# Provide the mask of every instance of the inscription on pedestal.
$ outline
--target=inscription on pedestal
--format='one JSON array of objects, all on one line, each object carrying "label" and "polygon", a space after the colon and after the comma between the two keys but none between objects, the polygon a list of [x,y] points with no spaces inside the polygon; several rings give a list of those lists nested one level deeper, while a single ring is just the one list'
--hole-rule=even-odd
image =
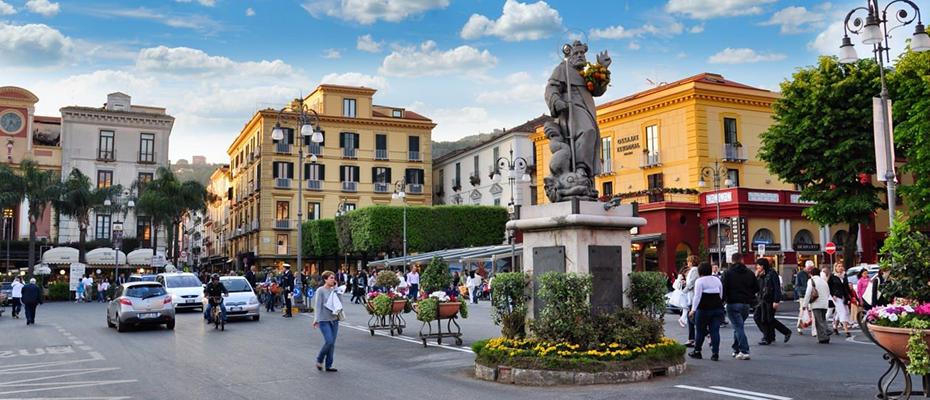
[{"label": "inscription on pedestal", "polygon": [[537,247],[533,249],[533,273],[532,292],[534,315],[538,316],[544,306],[544,301],[537,296],[537,291],[539,286],[538,277],[544,273],[553,272],[566,272],[565,259],[565,250],[564,246],[548,246],[546,247]]},{"label": "inscription on pedestal", "polygon": [[621,246],[592,246],[588,247],[589,271],[593,281],[591,303],[593,311],[613,312],[623,306],[623,288],[622,259],[623,250]]}]

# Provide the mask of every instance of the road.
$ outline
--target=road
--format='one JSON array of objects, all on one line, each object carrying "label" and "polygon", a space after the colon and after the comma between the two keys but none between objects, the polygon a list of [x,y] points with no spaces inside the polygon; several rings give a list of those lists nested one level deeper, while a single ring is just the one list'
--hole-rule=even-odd
[{"label": "road", "polygon": [[[106,327],[103,304],[48,303],[39,308],[36,326],[26,326],[23,320],[12,320],[6,312],[0,322],[5,339],[0,347],[0,399],[26,398],[61,399],[295,399],[299,398],[404,399],[721,399],[778,400],[801,399],[873,399],[876,379],[886,369],[879,350],[859,336],[820,346],[810,336],[794,337],[787,345],[780,342],[772,346],[752,346],[752,361],[737,361],[725,356],[721,361],[689,360],[687,372],[678,378],[659,378],[639,384],[574,387],[534,388],[483,382],[472,378],[474,356],[468,346],[472,341],[499,334],[488,316],[489,304],[485,302],[471,308],[472,318],[462,321],[464,345],[424,346],[415,337],[419,326],[412,313],[406,318],[410,326],[401,337],[371,336],[366,326],[368,316],[359,305],[347,304],[348,321],[340,326],[334,373],[317,372],[313,363],[322,338],[312,327],[312,316],[303,313],[287,320],[278,314],[263,314],[260,321],[231,322],[223,332],[204,324],[198,312],[180,313],[174,332],[161,328],[145,328],[122,333]],[[666,323],[667,335],[681,341],[687,337],[671,316]],[[733,331],[724,328],[721,355],[727,354]],[[753,345],[761,338],[757,328],[748,327]]]}]

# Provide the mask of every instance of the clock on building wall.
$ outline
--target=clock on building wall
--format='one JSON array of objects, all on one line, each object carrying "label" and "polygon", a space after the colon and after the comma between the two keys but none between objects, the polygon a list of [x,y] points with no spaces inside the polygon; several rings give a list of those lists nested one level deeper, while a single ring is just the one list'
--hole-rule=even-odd
[{"label": "clock on building wall", "polygon": [[8,135],[14,135],[20,132],[24,123],[22,115],[19,112],[11,110],[7,110],[0,113],[0,131]]}]

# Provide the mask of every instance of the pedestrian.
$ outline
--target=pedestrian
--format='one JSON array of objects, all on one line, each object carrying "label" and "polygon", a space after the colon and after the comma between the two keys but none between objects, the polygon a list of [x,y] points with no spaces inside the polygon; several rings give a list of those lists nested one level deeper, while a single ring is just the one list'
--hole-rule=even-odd
[{"label": "pedestrian", "polygon": [[452,287],[456,289],[457,292],[460,285],[461,287],[461,277],[458,271],[454,271],[456,272],[453,272],[452,281]]},{"label": "pedestrian", "polygon": [[76,287],[75,303],[83,302],[84,300],[85,292],[85,288],[83,280],[83,277],[78,280]]},{"label": "pedestrian", "polygon": [[18,276],[14,278],[12,283],[11,302],[12,303],[11,308],[12,317],[16,319],[22,318],[19,316],[22,306],[22,292],[23,286],[22,279]]},{"label": "pedestrian", "polygon": [[277,288],[272,271],[267,271],[266,273],[264,287],[265,294],[265,298],[266,312],[275,312],[275,294],[274,292]]},{"label": "pedestrian", "polygon": [[412,266],[406,277],[409,290],[408,297],[415,299],[419,297],[419,287],[420,277],[417,266]]},{"label": "pedestrian", "polygon": [[702,348],[706,336],[710,334],[712,355],[711,360],[715,361],[719,360],[719,344],[720,340],[719,329],[724,315],[723,296],[723,286],[720,279],[712,275],[712,266],[707,262],[701,262],[697,268],[700,277],[696,281],[694,287],[695,293],[689,316],[695,320],[697,332],[694,350],[688,354],[693,359],[702,359]]},{"label": "pedestrian", "polygon": [[[856,293],[858,301],[859,307],[859,312],[862,313],[868,309],[869,307],[868,303],[865,302],[865,293],[870,281],[867,268],[863,268],[858,274],[858,278],[856,286]],[[860,321],[861,319],[858,313],[856,316],[856,321]]]},{"label": "pedestrian", "polygon": [[[796,330],[799,335],[803,335],[804,314],[809,312],[804,310],[805,304],[803,299],[804,293],[806,293],[808,283],[811,276],[811,272],[814,267],[814,262],[811,260],[806,260],[804,266],[804,268],[797,273],[795,277],[795,285],[797,292],[797,297],[799,300],[799,310],[798,319],[796,325]],[[813,330],[816,329],[812,327],[812,336],[813,334]]]},{"label": "pedestrian", "polygon": [[335,343],[338,334],[339,322],[339,316],[342,312],[342,305],[336,287],[337,282],[335,274],[331,271],[324,271],[322,275],[323,285],[317,289],[314,299],[314,317],[313,328],[319,328],[324,339],[324,343],[319,352],[316,359],[316,368],[321,371],[324,370],[324,362],[326,372],[335,372],[338,370],[332,367],[333,363]]},{"label": "pedestrian", "polygon": [[83,278],[82,283],[84,286],[84,300],[89,303],[93,301],[95,297],[93,291],[94,293],[94,282],[92,277],[88,274]]},{"label": "pedestrian", "polygon": [[109,283],[108,281],[105,277],[98,285],[98,301],[102,303],[106,301],[108,289],[109,289]]},{"label": "pedestrian", "polygon": [[256,285],[256,277],[255,272],[256,274],[258,268],[253,265],[248,267],[248,271],[246,272],[244,276],[245,278],[248,282],[253,291],[255,291]]},{"label": "pedestrian", "polygon": [[372,272],[368,277],[368,286],[369,290],[373,291],[377,291],[376,282],[377,271],[373,271]]},{"label": "pedestrian", "polygon": [[829,286],[827,282],[821,277],[819,268],[814,267],[811,276],[804,298],[805,310],[809,310],[813,315],[814,323],[816,327],[816,335],[818,339],[818,343],[824,344],[829,343],[829,335],[830,331],[827,325],[826,313],[830,297]]},{"label": "pedestrian", "polygon": [[845,275],[845,268],[841,262],[834,263],[833,274],[829,275],[828,284],[831,298],[835,308],[832,331],[834,335],[839,335],[838,329],[842,327],[846,337],[850,337],[849,328],[849,306],[850,302],[849,295],[849,287],[848,280]]},{"label": "pedestrian", "polygon": [[[693,305],[694,301],[694,285],[699,276],[697,268],[700,258],[696,255],[689,255],[686,260],[688,271],[686,276],[685,293],[689,300],[689,305]],[[688,342],[686,343],[686,347],[694,347],[695,341],[696,328],[694,322],[689,313],[688,321]]]},{"label": "pedestrian", "polygon": [[768,259],[762,258],[757,260],[757,265],[762,267],[762,275],[759,281],[759,304],[756,309],[756,313],[759,314],[758,322],[761,322],[760,328],[763,334],[763,338],[758,345],[769,345],[775,341],[775,332],[776,330],[784,335],[784,342],[787,343],[790,339],[792,332],[786,327],[776,318],[775,314],[780,304],[782,297],[782,289],[779,283],[778,273],[772,268]]},{"label": "pedestrian", "polygon": [[284,297],[284,301],[285,313],[282,317],[288,318],[292,318],[292,299],[294,287],[294,276],[291,270],[291,265],[284,263],[285,272],[282,275],[280,284]]},{"label": "pedestrian", "polygon": [[749,344],[744,325],[759,290],[758,282],[754,273],[747,268],[741,261],[743,256],[735,253],[731,258],[732,264],[722,278],[724,298],[723,299],[726,304],[726,313],[733,326],[734,336],[732,356],[739,360],[750,360]]},{"label": "pedestrian", "polygon": [[681,269],[672,283],[672,303],[681,309],[681,314],[678,320],[679,325],[683,328],[687,327],[688,316],[690,309],[690,298],[686,295],[685,290],[686,280],[685,276],[689,273],[690,268],[686,263]]},{"label": "pedestrian", "polygon": [[36,278],[30,278],[29,283],[22,287],[22,301],[25,309],[26,319],[26,325],[34,325],[37,306],[42,303],[41,289],[36,284]]},{"label": "pedestrian", "polygon": [[473,270],[469,272],[469,275],[466,281],[466,285],[473,304],[478,304],[478,300],[479,292],[481,288],[481,277]]}]

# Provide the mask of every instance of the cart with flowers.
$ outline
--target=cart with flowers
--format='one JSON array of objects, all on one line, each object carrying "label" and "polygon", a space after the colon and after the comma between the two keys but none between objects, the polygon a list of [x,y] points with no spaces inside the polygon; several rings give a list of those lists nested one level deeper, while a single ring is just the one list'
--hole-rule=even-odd
[{"label": "cart with flowers", "polygon": [[[438,291],[432,293],[427,297],[420,300],[415,306],[417,317],[422,323],[419,334],[425,348],[429,339],[436,339],[438,344],[442,344],[442,338],[452,338],[457,345],[463,344],[461,328],[456,319],[460,316],[467,319],[467,306],[465,302],[459,302],[455,296],[450,297],[446,292]],[[441,329],[445,319],[446,330]]]},{"label": "cart with flowers", "polygon": [[370,316],[368,323],[368,327],[371,335],[374,336],[376,330],[388,330],[393,337],[395,333],[400,335],[406,327],[406,322],[401,313],[411,312],[411,307],[409,301],[403,296],[392,291],[387,293],[371,292],[366,296],[366,308]]}]

